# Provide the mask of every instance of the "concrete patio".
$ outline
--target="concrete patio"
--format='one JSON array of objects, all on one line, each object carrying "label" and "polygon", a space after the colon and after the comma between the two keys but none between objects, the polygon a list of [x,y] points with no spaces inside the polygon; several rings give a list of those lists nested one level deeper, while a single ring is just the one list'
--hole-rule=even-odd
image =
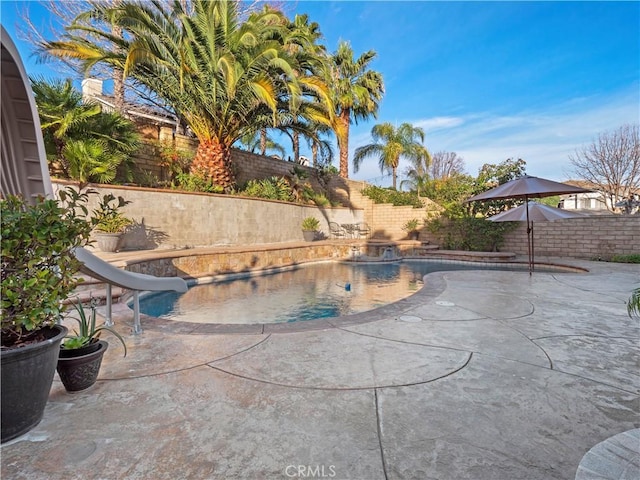
[{"label": "concrete patio", "polygon": [[640,267],[633,265],[542,258],[589,269],[589,273],[547,273],[462,271],[429,274],[422,290],[410,298],[372,312],[316,324],[292,324],[261,333],[220,333],[211,327],[143,318],[143,335],[131,336],[131,313],[122,305],[115,311],[118,330],[127,336],[129,352],[125,359],[119,342],[111,340],[97,384],[84,392],[68,395],[56,377],[43,421],[28,434],[1,447],[2,479],[257,479],[324,478],[369,480],[384,479],[470,479],[474,480],[640,478],[640,418],[640,327],[627,315],[625,303],[632,288],[640,282]]}]

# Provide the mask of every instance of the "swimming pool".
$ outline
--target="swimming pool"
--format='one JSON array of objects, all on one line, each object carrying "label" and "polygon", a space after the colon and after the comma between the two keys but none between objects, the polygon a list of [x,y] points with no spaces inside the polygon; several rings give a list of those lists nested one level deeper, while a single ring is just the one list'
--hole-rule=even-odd
[{"label": "swimming pool", "polygon": [[143,296],[140,300],[141,312],[150,316],[185,322],[219,324],[258,324],[303,321],[341,316],[370,310],[405,298],[421,288],[424,275],[431,272],[449,270],[504,270],[507,266],[489,266],[485,264],[463,263],[449,263],[414,260],[405,260],[401,262],[351,263],[330,262],[307,264],[288,271],[253,277],[192,286],[186,293],[164,292]]}]

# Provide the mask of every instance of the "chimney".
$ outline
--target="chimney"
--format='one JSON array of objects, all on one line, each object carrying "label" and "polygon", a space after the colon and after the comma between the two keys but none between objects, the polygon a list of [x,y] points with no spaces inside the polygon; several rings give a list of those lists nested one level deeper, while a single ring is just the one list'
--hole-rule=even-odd
[{"label": "chimney", "polygon": [[95,98],[95,97],[103,94],[103,81],[95,78],[86,78],[81,81],[82,91],[82,96],[84,101],[86,101]]}]

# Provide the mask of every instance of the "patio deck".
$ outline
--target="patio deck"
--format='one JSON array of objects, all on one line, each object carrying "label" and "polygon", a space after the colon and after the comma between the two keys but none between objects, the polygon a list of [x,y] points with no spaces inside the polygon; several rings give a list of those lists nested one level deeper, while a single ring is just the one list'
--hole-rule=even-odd
[{"label": "patio deck", "polygon": [[[324,329],[305,331],[294,324],[277,331],[228,334],[143,318],[144,334],[130,337],[131,313],[121,306],[115,324],[127,338],[129,353],[125,359],[117,342],[110,343],[97,384],[84,392],[69,395],[56,378],[43,421],[28,434],[1,447],[2,479],[232,479],[325,478],[369,480],[378,479],[562,479],[585,478],[639,478],[640,460],[637,430],[624,436],[631,441],[585,455],[592,447],[618,434],[640,427],[639,324],[627,316],[625,302],[632,287],[640,281],[639,266],[543,258],[539,259],[587,268],[589,273],[540,273],[484,271],[460,271],[429,274],[424,290],[392,307],[361,314],[367,321],[327,321]],[[593,476],[604,467],[607,476]]]}]

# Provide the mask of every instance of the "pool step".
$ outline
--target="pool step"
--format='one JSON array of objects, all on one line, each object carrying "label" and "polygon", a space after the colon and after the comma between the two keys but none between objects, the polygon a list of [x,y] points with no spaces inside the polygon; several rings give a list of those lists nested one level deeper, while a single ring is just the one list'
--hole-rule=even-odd
[{"label": "pool step", "polygon": [[[105,283],[84,274],[80,276],[85,280],[78,285],[69,298],[63,303],[70,303],[79,300],[84,304],[88,304],[92,298],[96,300],[99,306],[106,304],[107,294],[107,286]],[[128,291],[118,287],[112,287],[111,291],[112,303],[117,303]]]}]

